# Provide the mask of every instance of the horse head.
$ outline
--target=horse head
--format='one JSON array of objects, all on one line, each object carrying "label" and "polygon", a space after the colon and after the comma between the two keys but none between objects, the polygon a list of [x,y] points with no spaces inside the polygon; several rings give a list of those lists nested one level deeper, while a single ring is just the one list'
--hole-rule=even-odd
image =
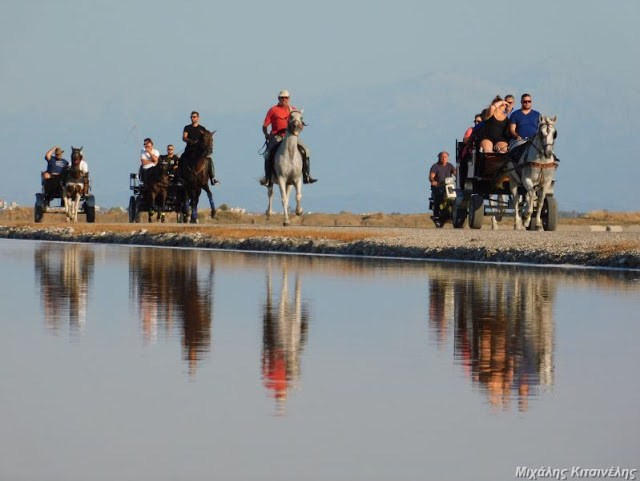
[{"label": "horse head", "polygon": [[557,120],[557,115],[552,118],[541,116],[538,128],[538,135],[542,143],[542,150],[546,158],[552,157],[553,153],[554,145],[557,134],[555,124]]},{"label": "horse head", "polygon": [[298,136],[306,124],[304,124],[303,117],[303,109],[299,111],[297,110],[292,110],[290,113],[288,122],[287,131],[292,135]]},{"label": "horse head", "polygon": [[73,166],[79,166],[83,158],[83,153],[82,151],[83,147],[77,148],[76,148],[72,146],[72,155],[71,157]]}]

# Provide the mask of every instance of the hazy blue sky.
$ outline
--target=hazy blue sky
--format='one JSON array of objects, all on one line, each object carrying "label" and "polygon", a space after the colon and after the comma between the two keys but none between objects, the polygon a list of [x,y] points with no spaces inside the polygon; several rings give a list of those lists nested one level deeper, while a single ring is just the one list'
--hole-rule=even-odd
[{"label": "hazy blue sky", "polygon": [[[192,109],[200,110],[203,125],[216,130],[216,162],[222,183],[215,191],[217,201],[263,211],[267,197],[256,181],[263,167],[256,153],[262,143],[261,122],[280,89],[290,89],[294,106],[304,107],[308,127],[303,136],[314,152],[313,172],[321,181],[305,189],[303,202],[306,210],[426,211],[426,171],[443,145],[451,150],[477,112],[496,94],[532,92],[535,108],[559,118],[558,150],[562,160],[557,191],[561,209],[639,209],[633,189],[640,170],[630,136],[622,135],[617,122],[631,133],[630,116],[640,105],[637,19],[640,13],[638,1],[592,2],[513,2],[503,1],[431,3],[403,0],[392,2],[339,1],[277,3],[250,1],[220,2],[83,2],[3,1],[3,24],[0,33],[0,60],[4,68],[0,80],[0,138],[4,165],[15,164],[22,182],[6,174],[0,181],[0,198],[31,205],[47,148],[59,143],[69,155],[71,145],[82,145],[91,169],[93,190],[101,206],[128,204],[128,173],[137,170],[142,137],[151,136],[162,153],[169,141],[182,150],[181,133]],[[604,154],[626,179],[604,186],[597,170]],[[585,144],[595,135],[601,135],[595,150]],[[584,197],[585,185],[602,198]],[[596,131],[583,139],[588,127]]]}]

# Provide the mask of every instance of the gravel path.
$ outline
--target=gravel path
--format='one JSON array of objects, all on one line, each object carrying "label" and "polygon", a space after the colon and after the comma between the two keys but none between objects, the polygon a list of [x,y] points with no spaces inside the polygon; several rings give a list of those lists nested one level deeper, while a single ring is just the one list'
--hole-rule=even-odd
[{"label": "gravel path", "polygon": [[420,258],[542,264],[556,264],[640,269],[640,235],[637,231],[611,232],[594,232],[567,228],[554,232],[537,232],[504,230],[496,231],[492,230],[346,227],[290,227],[285,230],[271,226],[241,225],[233,226],[234,235],[228,235],[229,228],[173,226],[165,225],[146,228],[139,225],[110,230],[109,226],[94,224],[89,228],[86,223],[81,227],[40,227],[0,225],[0,238],[48,240],[80,242],[170,246],[260,251],[369,256]]}]

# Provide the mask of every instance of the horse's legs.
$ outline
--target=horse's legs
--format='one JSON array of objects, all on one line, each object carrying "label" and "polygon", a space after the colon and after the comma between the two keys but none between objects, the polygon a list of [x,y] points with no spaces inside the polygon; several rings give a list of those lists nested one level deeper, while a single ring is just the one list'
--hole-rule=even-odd
[{"label": "horse's legs", "polygon": [[265,212],[267,221],[271,216],[273,211],[272,210],[273,189],[273,183],[271,183],[268,187],[268,207],[266,212]]},{"label": "horse's legs", "polygon": [[534,204],[536,197],[535,187],[531,178],[531,176],[525,176],[523,179],[523,184],[527,192],[525,198],[526,198],[527,208],[523,219],[523,223],[524,227],[529,227],[531,220],[533,212]]},{"label": "horse's legs", "polygon": [[536,230],[540,231],[544,230],[542,223],[541,216],[546,196],[550,182],[544,180],[538,192],[538,195],[536,209],[536,225],[535,223]]},{"label": "horse's legs", "polygon": [[200,190],[196,191],[198,192],[193,192],[191,198],[190,205],[191,203],[191,218],[190,223],[198,223],[197,212],[198,201],[199,201]]},{"label": "horse's legs", "polygon": [[68,222],[70,221],[70,206],[71,208],[69,201],[67,197],[67,193],[65,192],[64,191],[62,197],[65,209],[65,221]]},{"label": "horse's legs", "polygon": [[301,204],[302,192],[302,180],[298,179],[296,182],[295,186],[296,190],[296,208],[295,212],[298,216],[302,215],[303,211]]},{"label": "horse's legs", "polygon": [[522,219],[520,213],[520,201],[518,191],[518,184],[514,181],[510,181],[510,188],[513,205],[514,211],[514,230],[523,230]]},{"label": "horse's legs", "polygon": [[73,222],[77,222],[78,213],[80,201],[80,192],[76,185],[76,193],[74,197],[73,218]]},{"label": "horse's legs", "polygon": [[214,201],[212,193],[208,184],[205,184],[203,187],[207,195],[211,209],[211,218],[215,218],[216,210]]},{"label": "horse's legs", "polygon": [[288,186],[285,185],[285,181],[281,178],[278,178],[278,183],[281,195],[284,216],[284,220],[283,225],[286,226],[290,224],[288,213],[288,197],[289,191]]},{"label": "horse's legs", "polygon": [[151,223],[153,222],[153,217],[156,197],[155,192],[151,191],[149,193],[149,197],[148,218],[148,222]]}]

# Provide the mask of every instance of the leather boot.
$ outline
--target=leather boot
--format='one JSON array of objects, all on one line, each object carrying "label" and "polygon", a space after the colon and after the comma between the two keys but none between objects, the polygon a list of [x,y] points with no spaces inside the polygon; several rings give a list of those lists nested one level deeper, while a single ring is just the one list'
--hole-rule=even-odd
[{"label": "leather boot", "polygon": [[211,184],[215,186],[220,181],[215,178],[215,168],[213,162],[212,157],[208,157],[209,165],[209,175],[211,183]]},{"label": "leather boot", "polygon": [[310,175],[310,160],[306,155],[303,159],[303,183],[307,184],[311,184],[317,182],[317,179],[313,179]]}]

